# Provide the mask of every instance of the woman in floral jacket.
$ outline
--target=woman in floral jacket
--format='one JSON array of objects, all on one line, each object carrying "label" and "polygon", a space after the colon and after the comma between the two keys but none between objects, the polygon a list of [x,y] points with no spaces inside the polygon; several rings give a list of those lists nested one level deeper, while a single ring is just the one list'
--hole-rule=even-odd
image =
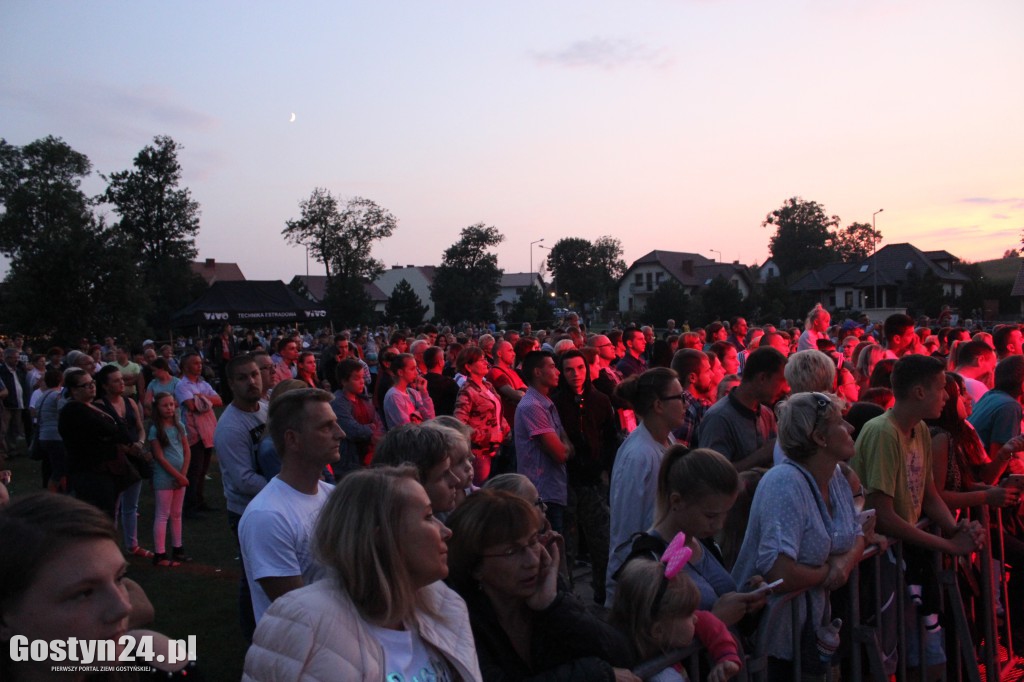
[{"label": "woman in floral jacket", "polygon": [[502,413],[502,405],[500,397],[490,382],[485,379],[490,367],[480,347],[470,346],[461,351],[457,360],[458,371],[467,377],[456,399],[454,416],[474,429],[471,439],[474,456],[474,483],[479,486],[489,477],[492,459],[511,430]]}]

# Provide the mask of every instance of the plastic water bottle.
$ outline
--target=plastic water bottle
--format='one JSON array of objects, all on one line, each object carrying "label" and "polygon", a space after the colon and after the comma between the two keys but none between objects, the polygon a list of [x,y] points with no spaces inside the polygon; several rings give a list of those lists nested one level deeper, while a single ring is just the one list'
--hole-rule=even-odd
[{"label": "plastic water bottle", "polygon": [[817,647],[820,658],[823,664],[832,665],[833,659],[840,643],[840,631],[843,621],[839,618],[835,618],[827,625],[820,627],[817,632]]}]

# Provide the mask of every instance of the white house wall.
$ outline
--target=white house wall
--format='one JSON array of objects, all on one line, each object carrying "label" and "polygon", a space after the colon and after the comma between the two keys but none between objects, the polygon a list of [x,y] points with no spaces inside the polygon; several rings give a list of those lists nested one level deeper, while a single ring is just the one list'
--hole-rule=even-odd
[{"label": "white house wall", "polygon": [[[661,281],[666,281],[670,276],[661,266],[655,263],[639,265],[632,269],[619,285],[618,297],[620,311],[630,311],[629,300],[632,296],[634,301],[633,310],[641,311],[645,309],[645,297],[657,289],[658,281],[657,275],[661,272]],[[638,288],[635,284],[636,274],[642,274],[644,284]],[[652,281],[652,287],[649,292],[646,287],[646,279],[647,273],[651,273]]]},{"label": "white house wall", "polygon": [[434,305],[427,280],[419,269],[415,268],[400,268],[387,270],[376,279],[374,283],[386,296],[390,297],[395,287],[402,279],[406,279],[422,303],[428,307],[425,318],[430,320],[434,315]]}]

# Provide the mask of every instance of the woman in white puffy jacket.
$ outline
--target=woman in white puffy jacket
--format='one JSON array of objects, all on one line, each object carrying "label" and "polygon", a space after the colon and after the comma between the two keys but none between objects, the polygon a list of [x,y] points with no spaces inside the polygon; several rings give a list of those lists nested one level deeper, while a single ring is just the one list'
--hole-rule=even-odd
[{"label": "woman in white puffy jacket", "polygon": [[314,550],[331,571],[327,578],[279,597],[261,619],[245,661],[243,680],[255,682],[417,679],[476,681],[482,679],[464,601],[440,581],[448,575],[446,538],[452,533],[434,517],[427,494],[417,481],[415,468],[376,468],[346,475],[320,513],[313,540]]}]

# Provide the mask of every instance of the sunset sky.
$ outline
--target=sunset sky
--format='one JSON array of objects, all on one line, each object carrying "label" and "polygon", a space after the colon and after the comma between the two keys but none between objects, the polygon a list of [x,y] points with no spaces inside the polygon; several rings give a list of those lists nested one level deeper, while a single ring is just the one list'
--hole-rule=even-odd
[{"label": "sunset sky", "polygon": [[[845,224],[877,217],[884,244],[908,241],[923,249],[945,249],[965,260],[985,260],[1019,246],[1024,222],[1024,4],[1018,0],[864,0],[689,0],[462,2],[73,2],[0,0],[0,136],[18,146],[52,133],[90,157],[97,172],[124,170],[154,135],[168,134],[183,145],[184,181],[202,207],[199,257],[238,262],[248,279],[287,279],[306,270],[304,251],[284,244],[280,231],[317,185],[342,197],[365,196],[390,209],[400,219],[397,233],[374,250],[386,264],[436,264],[463,227],[480,221],[497,227],[505,236],[498,263],[510,273],[528,270],[531,240],[610,235],[621,239],[627,263],[653,249],[689,251],[751,264],[765,260],[770,232],[760,222],[791,195],[819,202]],[[84,189],[98,193],[103,183],[95,174]],[[534,264],[547,253],[534,247]]]}]

